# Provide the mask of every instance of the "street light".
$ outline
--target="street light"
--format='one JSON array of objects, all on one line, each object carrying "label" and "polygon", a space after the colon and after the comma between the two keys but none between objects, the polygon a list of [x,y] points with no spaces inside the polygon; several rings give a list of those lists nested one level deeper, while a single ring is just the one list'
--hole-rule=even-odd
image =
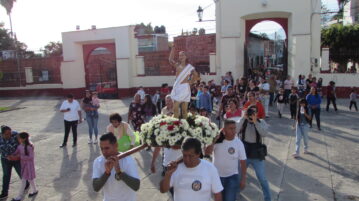
[{"label": "street light", "polygon": [[202,21],[203,17],[203,10],[201,6],[200,5],[197,11],[198,16],[200,23]]}]

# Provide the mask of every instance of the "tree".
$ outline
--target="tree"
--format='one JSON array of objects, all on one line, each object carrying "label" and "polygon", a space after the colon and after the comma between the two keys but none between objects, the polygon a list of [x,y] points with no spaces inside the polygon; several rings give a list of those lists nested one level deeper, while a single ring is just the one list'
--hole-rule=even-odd
[{"label": "tree", "polygon": [[1,7],[2,5],[6,10],[8,15],[10,14],[13,7],[14,2],[16,2],[16,0],[0,0]]},{"label": "tree", "polygon": [[333,19],[338,21],[338,23],[341,19],[343,22],[344,18],[344,8],[347,3],[351,1],[349,0],[338,0],[339,11],[338,12],[336,15],[334,15]]},{"label": "tree", "polygon": [[160,26],[161,33],[166,33],[166,27],[163,25]]},{"label": "tree", "polygon": [[326,5],[322,4],[321,9],[321,25],[324,26],[331,20],[332,16],[332,15]]},{"label": "tree", "polygon": [[3,50],[11,50],[15,49],[14,46],[14,41],[10,36],[10,34],[8,30],[3,28],[0,28],[0,51]]},{"label": "tree", "polygon": [[62,47],[62,43],[60,42],[50,42],[45,46],[43,51],[44,51],[45,56],[61,56],[63,51]]},{"label": "tree", "polygon": [[335,62],[339,64],[339,72],[345,72],[347,67],[347,63],[350,61],[357,63],[359,62],[359,25],[348,25],[344,26],[341,24],[335,24],[331,26],[323,29],[322,30],[321,37],[322,47],[330,47],[330,60]]},{"label": "tree", "polygon": [[162,26],[155,26],[154,31],[154,33],[159,34],[165,34],[166,33],[166,29],[164,25],[160,25]]},{"label": "tree", "polygon": [[204,28],[200,28],[199,31],[199,35],[204,35],[206,32]]},{"label": "tree", "polygon": [[192,33],[192,35],[197,35],[198,29],[197,28],[193,28]]}]

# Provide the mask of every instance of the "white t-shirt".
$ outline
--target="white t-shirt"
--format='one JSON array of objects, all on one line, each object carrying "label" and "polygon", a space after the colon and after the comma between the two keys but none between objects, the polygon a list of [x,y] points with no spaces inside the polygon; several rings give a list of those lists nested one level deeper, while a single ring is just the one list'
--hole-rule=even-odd
[{"label": "white t-shirt", "polygon": [[139,90],[138,89],[137,94],[139,94],[141,98],[141,100],[144,100],[146,94],[144,90]]},{"label": "white t-shirt", "polygon": [[294,81],[292,80],[285,80],[284,83],[284,89],[287,90],[291,90],[294,85]]},{"label": "white t-shirt", "polygon": [[68,112],[64,112],[64,120],[69,121],[75,121],[79,120],[79,116],[78,111],[81,111],[81,108],[79,102],[77,100],[73,100],[71,103],[66,100],[61,104],[60,110],[65,110],[69,108],[70,108],[70,111]]},{"label": "white t-shirt", "polygon": [[169,162],[175,161],[182,156],[182,152],[181,149],[174,149],[168,148],[164,148],[163,151],[164,153],[163,166],[167,166],[171,163]]},{"label": "white t-shirt", "polygon": [[[104,194],[104,197],[103,201],[136,201],[136,193],[121,180],[119,181],[114,178],[116,173],[114,168],[113,168],[109,177],[102,189]],[[139,179],[136,162],[131,156],[129,156],[124,158],[119,161],[121,171],[132,177]],[[93,167],[93,174],[92,178],[100,178],[105,172],[105,165],[106,159],[101,155],[94,160]]]},{"label": "white t-shirt", "polygon": [[258,87],[261,89],[265,91],[269,91],[270,90],[270,86],[269,83],[263,83]]},{"label": "white t-shirt", "polygon": [[176,170],[171,177],[170,186],[174,188],[174,201],[187,201],[191,200],[196,201],[207,201],[211,200],[212,193],[215,194],[221,192],[223,189],[217,170],[212,163],[204,160],[201,160],[200,164],[193,168],[187,168],[184,163],[179,164]]},{"label": "white t-shirt", "polygon": [[218,171],[220,177],[228,177],[238,173],[238,167],[239,161],[237,160],[247,160],[244,146],[241,140],[237,137],[236,136],[233,140],[229,141],[225,139],[224,139],[222,143],[216,143],[214,146],[214,162],[213,162]]}]

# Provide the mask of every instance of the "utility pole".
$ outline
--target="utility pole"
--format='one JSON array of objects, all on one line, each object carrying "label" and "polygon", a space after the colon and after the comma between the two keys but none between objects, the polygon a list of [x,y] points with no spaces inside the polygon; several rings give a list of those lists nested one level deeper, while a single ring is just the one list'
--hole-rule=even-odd
[{"label": "utility pole", "polygon": [[13,28],[12,23],[11,14],[10,12],[8,13],[10,24],[10,34],[12,39],[13,37],[14,42],[15,54],[17,66],[19,81],[19,87],[23,86],[22,85],[22,80],[20,63],[20,59],[18,50],[18,46],[16,34],[13,33]]},{"label": "utility pole", "polygon": [[14,36],[15,49],[15,53],[16,57],[17,67],[19,78],[19,87],[23,86],[22,85],[21,67],[20,66],[20,55],[18,49],[19,49],[18,47],[16,33]]}]

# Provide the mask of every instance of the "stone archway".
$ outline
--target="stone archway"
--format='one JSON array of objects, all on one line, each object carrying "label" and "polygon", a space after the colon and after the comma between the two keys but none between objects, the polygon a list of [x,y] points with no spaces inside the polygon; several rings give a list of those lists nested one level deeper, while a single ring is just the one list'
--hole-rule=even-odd
[{"label": "stone archway", "polygon": [[[245,76],[254,78],[258,76],[263,77],[268,77],[273,74],[278,76],[281,79],[285,79],[288,74],[288,18],[260,18],[258,19],[250,19],[245,21],[245,28],[244,57],[244,74]],[[265,24],[280,27],[285,34],[284,38],[280,39],[271,37],[266,34],[262,35],[252,33],[252,30],[259,26],[263,26]],[[272,26],[272,31],[276,30]]]},{"label": "stone archway", "polygon": [[92,44],[83,46],[85,72],[86,88],[92,91],[97,91],[100,98],[116,98],[118,95],[117,74],[116,65],[116,59],[115,44]]}]

